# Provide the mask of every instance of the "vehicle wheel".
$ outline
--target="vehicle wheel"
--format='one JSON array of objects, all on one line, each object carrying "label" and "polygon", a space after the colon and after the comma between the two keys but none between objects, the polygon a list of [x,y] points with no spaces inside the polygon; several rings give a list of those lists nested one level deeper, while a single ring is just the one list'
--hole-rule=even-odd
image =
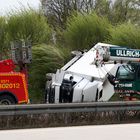
[{"label": "vehicle wheel", "polygon": [[16,103],[13,97],[12,97],[8,95],[3,95],[1,96],[0,97],[0,105],[7,105],[16,104]]}]

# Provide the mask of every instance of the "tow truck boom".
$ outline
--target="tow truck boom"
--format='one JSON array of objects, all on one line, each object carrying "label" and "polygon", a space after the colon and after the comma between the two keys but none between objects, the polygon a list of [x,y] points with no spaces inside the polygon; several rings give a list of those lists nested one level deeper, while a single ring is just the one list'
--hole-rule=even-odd
[{"label": "tow truck boom", "polygon": [[95,62],[98,64],[102,64],[102,62],[107,62],[113,60],[111,61],[126,62],[130,61],[133,62],[140,62],[140,50],[136,49],[130,49],[126,47],[114,46],[114,45],[112,46],[97,46],[95,47],[96,51],[96,55]]}]

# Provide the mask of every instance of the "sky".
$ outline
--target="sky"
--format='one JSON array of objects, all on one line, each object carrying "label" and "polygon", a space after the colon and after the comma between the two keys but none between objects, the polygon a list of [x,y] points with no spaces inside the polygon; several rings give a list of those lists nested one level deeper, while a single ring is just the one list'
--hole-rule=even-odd
[{"label": "sky", "polygon": [[40,0],[0,0],[0,16],[6,15],[6,12],[7,14],[10,10],[11,12],[11,9],[19,9],[23,6],[22,5],[25,7],[28,7],[28,5],[33,8],[38,9],[40,4]]}]

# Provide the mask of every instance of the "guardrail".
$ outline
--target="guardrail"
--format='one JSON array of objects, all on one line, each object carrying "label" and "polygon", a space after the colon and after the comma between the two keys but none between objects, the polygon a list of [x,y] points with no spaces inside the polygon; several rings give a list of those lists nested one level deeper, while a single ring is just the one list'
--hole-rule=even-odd
[{"label": "guardrail", "polygon": [[130,101],[124,102],[124,101],[122,102],[103,102],[85,103],[72,103],[54,104],[38,104],[20,105],[4,105],[0,106],[0,115],[16,115],[33,114],[37,114],[52,113],[56,113],[73,112],[95,112],[112,111],[121,111],[140,110],[140,101]]},{"label": "guardrail", "polygon": [[125,111],[130,110],[128,111],[136,110],[140,110],[140,101],[133,101],[129,102],[131,101],[124,102],[125,101],[121,102],[103,102],[85,103],[73,103],[55,104],[39,104],[21,105],[6,105],[0,106],[0,115],[13,115],[36,114],[54,113],[74,112],[95,112],[112,111]]}]

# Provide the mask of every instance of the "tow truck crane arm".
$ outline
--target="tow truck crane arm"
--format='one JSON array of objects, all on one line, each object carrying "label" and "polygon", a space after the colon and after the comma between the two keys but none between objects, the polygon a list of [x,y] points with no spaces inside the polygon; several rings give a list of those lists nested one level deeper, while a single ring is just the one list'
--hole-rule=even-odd
[{"label": "tow truck crane arm", "polygon": [[95,49],[96,51],[96,55],[95,62],[97,65],[98,66],[105,62],[113,61],[116,62],[121,62],[119,63],[126,62],[130,62],[128,61],[135,62],[140,62],[140,50],[138,49],[130,49],[126,47],[117,46],[111,45],[113,46],[102,46],[98,45],[100,46],[97,45]]}]

